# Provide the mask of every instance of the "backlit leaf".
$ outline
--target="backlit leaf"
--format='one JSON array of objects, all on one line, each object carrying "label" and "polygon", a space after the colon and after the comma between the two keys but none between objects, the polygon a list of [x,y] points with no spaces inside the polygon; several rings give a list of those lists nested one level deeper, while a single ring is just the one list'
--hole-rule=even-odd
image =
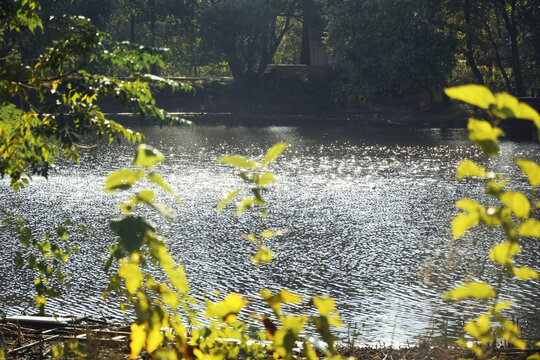
[{"label": "backlit leaf", "polygon": [[455,239],[459,238],[464,235],[469,228],[477,226],[479,223],[479,218],[480,218],[478,213],[461,213],[456,216],[452,222],[452,228]]},{"label": "backlit leaf", "polygon": [[154,313],[152,316],[152,320],[150,329],[148,330],[146,344],[147,353],[151,354],[163,343],[164,337],[161,331],[161,322],[158,314]]},{"label": "backlit leaf", "polygon": [[144,144],[140,144],[137,150],[137,154],[134,161],[133,165],[137,167],[143,167],[150,170],[154,167],[156,163],[164,161],[165,157],[162,153],[150,146]]},{"label": "backlit leaf", "polygon": [[113,194],[117,189],[124,190],[131,188],[134,183],[143,178],[145,174],[144,171],[127,169],[123,169],[113,173],[108,176],[106,181],[105,190],[109,190]]},{"label": "backlit leaf", "polygon": [[231,155],[220,158],[216,161],[223,164],[229,164],[239,168],[248,169],[252,169],[256,167],[257,163],[242,156],[238,155]]},{"label": "backlit leaf", "polygon": [[469,159],[464,159],[466,160],[461,161],[457,168],[457,174],[456,176],[457,180],[468,177],[478,177],[482,178],[486,177],[486,172],[484,168],[479,166],[473,161]]},{"label": "backlit leaf", "polygon": [[131,327],[130,340],[131,338],[130,345],[130,350],[131,348],[130,357],[132,360],[138,357],[143,348],[146,341],[146,330],[144,325],[132,324]]},{"label": "backlit leaf", "polygon": [[273,173],[271,172],[265,172],[259,179],[257,185],[260,187],[264,187],[269,184],[276,183],[277,181],[275,178]]},{"label": "backlit leaf", "polygon": [[454,289],[448,292],[444,296],[444,300],[456,299],[473,298],[484,299],[494,297],[496,296],[496,294],[489,284],[478,282],[469,282]]},{"label": "backlit leaf", "polygon": [[470,104],[484,109],[488,109],[491,105],[495,103],[495,97],[487,87],[479,85],[472,85],[465,85],[456,87],[448,88],[444,90],[447,96],[453,99],[462,101]]},{"label": "backlit leaf", "polygon": [[288,145],[285,143],[277,143],[268,150],[262,162],[262,166],[264,167],[271,162],[275,161],[282,153],[286,148]]},{"label": "backlit leaf", "polygon": [[256,254],[250,257],[250,260],[253,264],[258,265],[265,263],[271,262],[273,258],[274,252],[265,246],[264,245],[260,245]]},{"label": "backlit leaf", "polygon": [[519,232],[521,236],[526,237],[531,237],[540,238],[540,221],[539,221],[535,219],[529,219],[521,224],[520,224],[519,228]]},{"label": "backlit leaf", "polygon": [[499,151],[498,142],[498,138],[503,135],[503,131],[497,127],[493,127],[488,121],[478,120],[471,118],[470,117],[468,125],[469,135],[469,139],[473,142],[487,155],[493,156],[497,155]]},{"label": "backlit leaf", "polygon": [[118,274],[125,280],[126,288],[130,294],[135,294],[138,288],[142,287],[143,283],[144,276],[140,269],[139,269],[138,265],[130,262],[125,259],[121,259]]},{"label": "backlit leaf", "polygon": [[506,191],[500,195],[500,200],[518,217],[526,220],[529,216],[530,208],[530,204],[526,196],[519,192]]},{"label": "backlit leaf", "polygon": [[219,302],[215,303],[211,303],[208,307],[206,311],[206,317],[210,318],[212,317],[216,317],[230,323],[235,322],[236,316],[247,303],[247,299],[238,294],[233,293],[229,295],[223,300]]},{"label": "backlit leaf", "polygon": [[496,100],[493,109],[493,113],[499,117],[503,119],[514,118],[530,120],[536,123],[540,122],[540,115],[529,105],[523,102],[519,102],[518,99],[513,96],[506,93],[499,93],[495,95]]},{"label": "backlit leaf", "polygon": [[512,303],[507,301],[502,301],[500,302],[499,302],[494,306],[493,311],[494,313],[498,313],[512,306]]},{"label": "backlit leaf", "polygon": [[491,333],[492,325],[490,319],[490,314],[484,314],[479,316],[476,321],[472,320],[467,323],[464,328],[465,331],[483,344],[488,343],[491,339]]},{"label": "backlit leaf", "polygon": [[268,230],[263,231],[261,235],[264,239],[268,239],[285,234],[288,230],[287,229],[274,231],[268,229]]},{"label": "backlit leaf", "polygon": [[522,267],[513,269],[514,275],[522,280],[530,280],[530,279],[534,280],[538,279],[538,273],[534,270],[525,266]]},{"label": "backlit leaf", "polygon": [[224,199],[220,201],[218,205],[217,210],[219,212],[240,192],[239,190],[235,190],[235,191],[230,192]]},{"label": "backlit leaf", "polygon": [[515,159],[515,161],[519,166],[524,174],[526,175],[531,186],[535,187],[540,185],[540,166],[536,162],[528,160],[522,159]]},{"label": "backlit leaf", "polygon": [[512,260],[512,257],[519,253],[521,251],[521,247],[517,243],[513,242],[505,242],[494,246],[491,250],[489,256],[490,260],[496,263],[503,265],[511,264]]}]

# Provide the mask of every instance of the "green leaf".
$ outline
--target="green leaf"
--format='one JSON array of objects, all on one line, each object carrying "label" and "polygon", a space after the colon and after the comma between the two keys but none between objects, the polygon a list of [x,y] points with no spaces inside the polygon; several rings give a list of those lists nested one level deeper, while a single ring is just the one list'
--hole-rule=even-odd
[{"label": "green leaf", "polygon": [[523,173],[527,176],[529,183],[531,186],[535,187],[540,185],[540,166],[536,162],[528,160],[522,159],[515,159],[515,161],[521,169]]},{"label": "green leaf", "polygon": [[154,231],[154,229],[144,218],[140,217],[129,216],[121,220],[111,222],[110,226],[113,231],[120,237],[120,241],[125,250],[130,253],[137,250],[141,247],[145,235],[147,231]]},{"label": "green leaf", "polygon": [[259,187],[264,187],[269,184],[276,183],[277,181],[275,178],[273,173],[271,172],[265,172],[259,179],[257,185]]},{"label": "green leaf", "polygon": [[529,219],[521,224],[520,224],[519,228],[519,232],[521,236],[526,237],[531,237],[540,238],[540,221],[539,221],[535,219]]},{"label": "green leaf", "polygon": [[217,208],[217,212],[219,212],[240,192],[240,190],[236,190],[231,192],[224,198],[224,199],[220,201]]},{"label": "green leaf", "polygon": [[486,155],[495,156],[499,153],[498,138],[503,135],[503,131],[497,127],[493,127],[488,121],[478,120],[471,118],[470,117],[468,125],[469,135],[469,139],[483,151]]},{"label": "green leaf", "polygon": [[513,271],[514,275],[522,280],[527,280],[531,279],[534,280],[538,279],[538,273],[534,270],[528,267],[524,266],[519,268],[514,268]]},{"label": "green leaf", "polygon": [[150,146],[144,144],[140,144],[138,148],[136,157],[135,157],[133,165],[137,167],[143,167],[150,170],[154,167],[156,163],[163,162],[165,158],[165,156],[157,150]]},{"label": "green leaf", "polygon": [[218,159],[217,162],[224,164],[229,164],[234,166],[238,168],[248,169],[252,169],[256,167],[257,163],[254,161],[248,159],[239,155],[230,155]]},{"label": "green leaf", "polygon": [[448,292],[444,296],[445,300],[455,299],[474,298],[482,299],[491,298],[496,296],[496,292],[492,289],[490,285],[485,283],[479,282],[469,282],[454,289]]},{"label": "green leaf", "polygon": [[505,191],[500,196],[500,200],[518,217],[526,220],[529,216],[530,210],[530,204],[526,196],[519,192]]},{"label": "green leaf", "polygon": [[469,159],[464,159],[466,160],[461,161],[457,168],[457,173],[456,177],[458,181],[459,180],[468,177],[473,177],[486,178],[486,170],[478,165],[473,161]]},{"label": "green leaf", "polygon": [[109,175],[106,181],[105,190],[109,190],[111,194],[118,190],[126,190],[132,187],[134,183],[143,178],[146,172],[139,170],[132,170],[127,168],[115,172]]},{"label": "green leaf", "polygon": [[478,85],[464,85],[462,86],[448,88],[444,90],[447,96],[453,99],[462,101],[481,108],[487,109],[495,103],[495,97],[489,89],[484,86]]},{"label": "green leaf", "polygon": [[514,118],[530,120],[534,122],[538,125],[540,122],[540,116],[537,111],[533,109],[530,105],[518,101],[518,99],[513,96],[506,93],[499,93],[495,95],[496,99],[495,105],[493,109],[493,113],[497,116],[503,119]]},{"label": "green leaf", "polygon": [[275,161],[282,153],[286,148],[288,145],[285,143],[277,143],[268,150],[262,162],[262,166],[264,167],[271,162]]},{"label": "green leaf", "polygon": [[491,250],[489,256],[490,260],[496,263],[500,264],[504,266],[508,264],[512,264],[512,257],[519,253],[521,251],[521,247],[517,243],[513,242],[505,242],[494,246]]},{"label": "green leaf", "polygon": [[166,183],[160,175],[154,172],[152,172],[146,175],[147,179],[160,187],[164,190],[173,195],[175,199],[180,205],[181,200],[177,195],[176,196],[172,190]]}]

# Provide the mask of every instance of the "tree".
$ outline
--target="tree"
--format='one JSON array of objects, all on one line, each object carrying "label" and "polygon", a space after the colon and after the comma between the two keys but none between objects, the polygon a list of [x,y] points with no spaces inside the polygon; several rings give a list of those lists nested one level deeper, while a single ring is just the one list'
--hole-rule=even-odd
[{"label": "tree", "polygon": [[[267,64],[271,62],[284,36],[291,29],[291,20],[298,10],[299,0],[222,0],[211,4],[203,11],[199,19],[202,37],[209,47],[218,51],[228,63],[232,74],[236,82],[242,86],[254,83],[261,79]],[[279,21],[280,17],[284,21]]]},{"label": "tree", "polygon": [[[163,65],[163,52],[153,48],[141,47],[128,43],[118,43],[105,33],[101,32],[83,16],[64,16],[50,20],[49,26],[55,26],[59,34],[39,56],[28,59],[20,56],[20,49],[27,47],[36,31],[47,29],[39,17],[40,3],[34,0],[27,1],[9,0],[0,6],[0,93],[3,99],[0,103],[0,173],[4,176],[9,176],[15,191],[29,181],[33,174],[47,175],[56,157],[61,156],[77,160],[79,145],[83,137],[93,133],[110,141],[123,138],[129,141],[140,141],[144,135],[132,131],[105,117],[97,102],[102,98],[109,97],[118,100],[130,109],[142,115],[149,115],[162,121],[166,119],[175,120],[156,107],[150,91],[149,80],[174,85],[166,80],[146,74],[152,64]],[[127,78],[121,79],[106,75],[114,70]]]},{"label": "tree", "polygon": [[454,40],[446,27],[441,3],[428,1],[386,1],[365,0],[359,1],[346,0],[338,2],[328,2],[328,43],[333,57],[334,65],[346,80],[353,92],[376,96],[385,95],[397,96],[410,91],[429,91],[434,88],[441,88],[454,65]]}]

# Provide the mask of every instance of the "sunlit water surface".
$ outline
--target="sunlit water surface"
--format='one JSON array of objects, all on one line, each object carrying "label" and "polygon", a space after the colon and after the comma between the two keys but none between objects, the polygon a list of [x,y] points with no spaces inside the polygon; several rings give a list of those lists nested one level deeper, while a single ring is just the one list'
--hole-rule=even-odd
[{"label": "sunlit water surface", "polygon": [[[468,157],[487,163],[480,153],[467,141],[465,131],[460,129],[439,129],[371,128],[330,124],[317,127],[252,127],[198,126],[193,129],[146,127],[138,129],[147,135],[147,142],[166,154],[166,162],[157,169],[184,201],[179,206],[163,193],[159,198],[175,207],[177,218],[171,221],[152,216],[161,234],[165,236],[174,255],[186,268],[193,294],[199,300],[219,298],[214,291],[243,293],[251,298],[251,310],[266,312],[258,298],[259,288],[275,290],[286,288],[303,295],[328,294],[336,299],[342,319],[348,328],[341,329],[340,337],[346,341],[348,334],[358,343],[401,344],[428,337],[456,336],[473,307],[466,305],[455,306],[441,301],[445,291],[466,277],[493,282],[498,277],[487,257],[490,248],[502,235],[495,231],[473,230],[460,242],[451,242],[450,223],[456,212],[453,203],[463,197],[483,198],[483,189],[478,181],[455,181],[455,167],[461,159]],[[126,318],[118,309],[118,299],[114,297],[105,302],[101,297],[107,282],[102,266],[114,239],[108,227],[109,220],[120,213],[115,206],[122,198],[102,191],[107,174],[129,164],[134,154],[135,145],[100,146],[82,150],[80,166],[64,162],[48,180],[37,178],[14,198],[7,180],[0,183],[0,196],[4,207],[23,216],[38,235],[50,231],[65,218],[93,226],[90,242],[74,237],[69,241],[82,247],[82,254],[69,260],[68,269],[73,278],[71,287],[62,298],[49,300],[50,310],[62,315],[110,316],[119,321]],[[217,214],[215,205],[230,191],[242,185],[231,168],[214,162],[218,158],[230,153],[259,158],[272,144],[282,141],[291,145],[273,167],[279,181],[267,194],[270,216],[263,222],[248,213],[234,218],[231,207]],[[30,275],[14,267],[12,259],[19,246],[16,237],[4,226],[0,249],[0,310],[8,314],[19,314],[26,309],[33,313]],[[502,297],[518,301],[512,313],[525,329],[526,336],[535,336],[540,328],[540,292],[537,281],[522,283],[504,280]],[[516,156],[539,160],[538,144],[503,142],[501,156],[489,164],[497,171],[504,171],[520,190],[529,191],[524,178],[511,160]],[[254,245],[241,237],[263,228],[288,229],[288,233],[271,241],[268,245],[276,254],[273,262],[257,268],[247,260],[255,251]],[[518,263],[538,268],[540,249],[537,242],[524,241],[524,254],[517,257]],[[310,309],[306,302],[300,309]]]}]

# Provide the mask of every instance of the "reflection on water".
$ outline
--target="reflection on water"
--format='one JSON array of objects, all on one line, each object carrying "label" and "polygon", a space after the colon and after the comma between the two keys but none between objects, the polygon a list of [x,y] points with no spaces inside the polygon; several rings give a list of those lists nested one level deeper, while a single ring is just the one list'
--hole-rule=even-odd
[{"label": "reflection on water", "polygon": [[[443,292],[467,275],[486,280],[493,279],[493,268],[486,259],[490,247],[500,234],[475,230],[455,247],[449,247],[451,219],[456,213],[452,203],[464,196],[482,198],[483,189],[476,181],[465,181],[457,185],[454,170],[459,160],[465,157],[486,161],[467,141],[464,130],[364,128],[360,126],[292,127],[240,127],[200,126],[193,129],[145,127],[139,130],[148,136],[147,142],[166,154],[167,160],[158,169],[183,200],[183,205],[174,205],[179,216],[173,221],[154,218],[159,230],[168,239],[173,255],[186,266],[194,296],[215,298],[214,289],[224,292],[237,291],[256,299],[260,287],[276,290],[285,287],[302,294],[328,294],[336,299],[344,322],[350,325],[359,343],[372,342],[401,343],[426,334],[440,335],[442,325],[459,332],[460,323],[472,309],[466,306],[457,307],[441,302]],[[73,240],[81,246],[83,255],[70,261],[68,268],[73,275],[72,287],[61,300],[51,300],[51,309],[60,314],[68,314],[122,317],[114,300],[105,303],[101,298],[106,282],[102,267],[113,239],[106,223],[119,211],[113,205],[122,198],[101,192],[106,174],[129,163],[134,152],[134,145],[112,145],[83,150],[80,167],[60,163],[58,172],[46,180],[38,178],[14,199],[7,181],[2,182],[0,196],[5,207],[22,214],[37,231],[45,232],[66,217],[93,225],[92,241]],[[268,227],[275,229],[289,228],[288,234],[272,241],[270,247],[277,253],[274,261],[257,269],[247,261],[255,249],[241,236],[261,229],[260,220],[248,214],[234,219],[230,210],[217,214],[216,205],[226,193],[240,185],[231,168],[215,163],[215,159],[227,154],[236,153],[251,157],[258,156],[279,140],[292,145],[274,167],[280,182],[268,193],[269,207]],[[18,242],[3,229],[0,267],[1,311],[18,314],[32,302],[27,276],[14,269],[11,261]],[[539,291],[537,282],[518,284],[509,281],[502,296],[518,300],[521,306],[514,314],[525,322],[529,334],[540,328]],[[538,160],[539,152],[535,144],[502,144],[503,156],[493,161],[493,166],[524,186],[524,179],[512,162],[514,155]],[[540,257],[540,248],[532,242],[524,242],[525,255],[517,259],[522,264],[535,267]],[[261,308],[260,301],[254,300],[251,308]]]}]

